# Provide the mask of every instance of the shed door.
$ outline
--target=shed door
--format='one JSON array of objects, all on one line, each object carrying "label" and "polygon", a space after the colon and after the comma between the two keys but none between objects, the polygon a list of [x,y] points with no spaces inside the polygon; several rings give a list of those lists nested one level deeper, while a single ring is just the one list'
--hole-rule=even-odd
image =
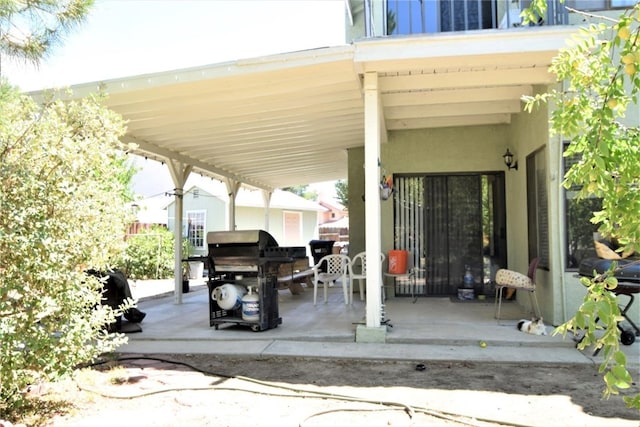
[{"label": "shed door", "polygon": [[283,214],[284,224],[284,242],[278,244],[282,246],[302,246],[302,213],[300,212],[285,211]]}]

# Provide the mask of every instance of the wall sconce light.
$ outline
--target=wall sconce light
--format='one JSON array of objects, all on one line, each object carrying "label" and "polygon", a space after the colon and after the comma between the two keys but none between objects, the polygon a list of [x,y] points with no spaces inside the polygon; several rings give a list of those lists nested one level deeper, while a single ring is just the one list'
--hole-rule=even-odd
[{"label": "wall sconce light", "polygon": [[508,170],[514,169],[517,170],[518,168],[518,164],[517,159],[514,163],[514,155],[510,152],[508,148],[507,149],[506,153],[502,156],[504,159],[505,164],[508,168]]}]

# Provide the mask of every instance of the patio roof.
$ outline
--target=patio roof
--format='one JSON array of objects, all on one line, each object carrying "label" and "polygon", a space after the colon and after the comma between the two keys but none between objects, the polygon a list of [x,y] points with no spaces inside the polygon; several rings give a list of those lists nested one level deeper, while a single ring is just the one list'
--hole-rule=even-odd
[{"label": "patio roof", "polygon": [[534,85],[549,85],[557,80],[546,69],[575,27],[541,27],[506,30],[486,30],[402,38],[368,39],[345,46],[323,48],[72,86],[75,96],[83,96],[101,86],[110,95],[106,104],[129,122],[125,141],[138,143],[137,154],[162,161],[174,160],[193,166],[194,172],[219,179],[230,178],[247,186],[269,190],[295,185],[347,178],[347,149],[364,146],[364,105],[362,83],[363,72],[376,71],[379,77],[382,106],[382,143],[386,142],[387,132],[406,129],[495,124],[509,124],[512,115],[521,111],[520,96],[533,93]]}]

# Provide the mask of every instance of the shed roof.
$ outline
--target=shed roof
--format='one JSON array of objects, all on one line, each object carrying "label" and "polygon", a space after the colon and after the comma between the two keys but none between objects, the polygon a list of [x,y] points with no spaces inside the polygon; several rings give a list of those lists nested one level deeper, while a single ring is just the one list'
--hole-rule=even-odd
[{"label": "shed roof", "polygon": [[[269,208],[274,209],[283,209],[303,211],[324,211],[327,209],[314,201],[305,199],[291,192],[277,189],[272,192]],[[203,190],[210,195],[218,198],[228,203],[229,197],[225,192],[224,184],[220,182],[211,182],[205,179],[197,182],[189,181],[191,184],[186,187],[185,194],[193,193],[194,189],[198,189]],[[265,205],[262,192],[254,189],[241,188],[238,192],[235,203],[237,207],[252,207],[264,209]],[[173,198],[167,200],[165,208],[175,202]]]}]

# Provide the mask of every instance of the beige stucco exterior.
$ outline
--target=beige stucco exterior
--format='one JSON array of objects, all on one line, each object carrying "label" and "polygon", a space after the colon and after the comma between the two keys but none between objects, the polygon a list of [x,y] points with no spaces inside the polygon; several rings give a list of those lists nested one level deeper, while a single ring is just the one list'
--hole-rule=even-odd
[{"label": "beige stucco exterior", "polygon": [[[564,228],[564,197],[562,187],[562,149],[560,137],[550,138],[548,130],[549,113],[547,107],[530,114],[526,112],[513,115],[511,124],[453,128],[427,129],[389,132],[388,143],[380,145],[381,166],[388,173],[440,173],[505,171],[505,182],[507,221],[507,256],[508,268],[526,273],[528,265],[527,226],[526,156],[540,149],[545,150],[548,174],[547,187],[549,210],[549,235],[550,269],[537,271],[537,293],[544,318],[551,324],[559,324],[570,318],[580,304],[586,292],[573,271],[565,271]],[[349,251],[351,256],[365,249],[364,200],[364,148],[349,149],[349,182],[350,242]],[[393,249],[393,203],[390,199],[381,203],[381,233],[383,254]],[[516,154],[519,161],[519,169],[507,171],[502,156],[507,147]],[[519,302],[528,304],[527,295],[519,295]],[[635,306],[634,316],[638,319],[638,310]],[[546,89],[538,86],[539,91]]]}]

